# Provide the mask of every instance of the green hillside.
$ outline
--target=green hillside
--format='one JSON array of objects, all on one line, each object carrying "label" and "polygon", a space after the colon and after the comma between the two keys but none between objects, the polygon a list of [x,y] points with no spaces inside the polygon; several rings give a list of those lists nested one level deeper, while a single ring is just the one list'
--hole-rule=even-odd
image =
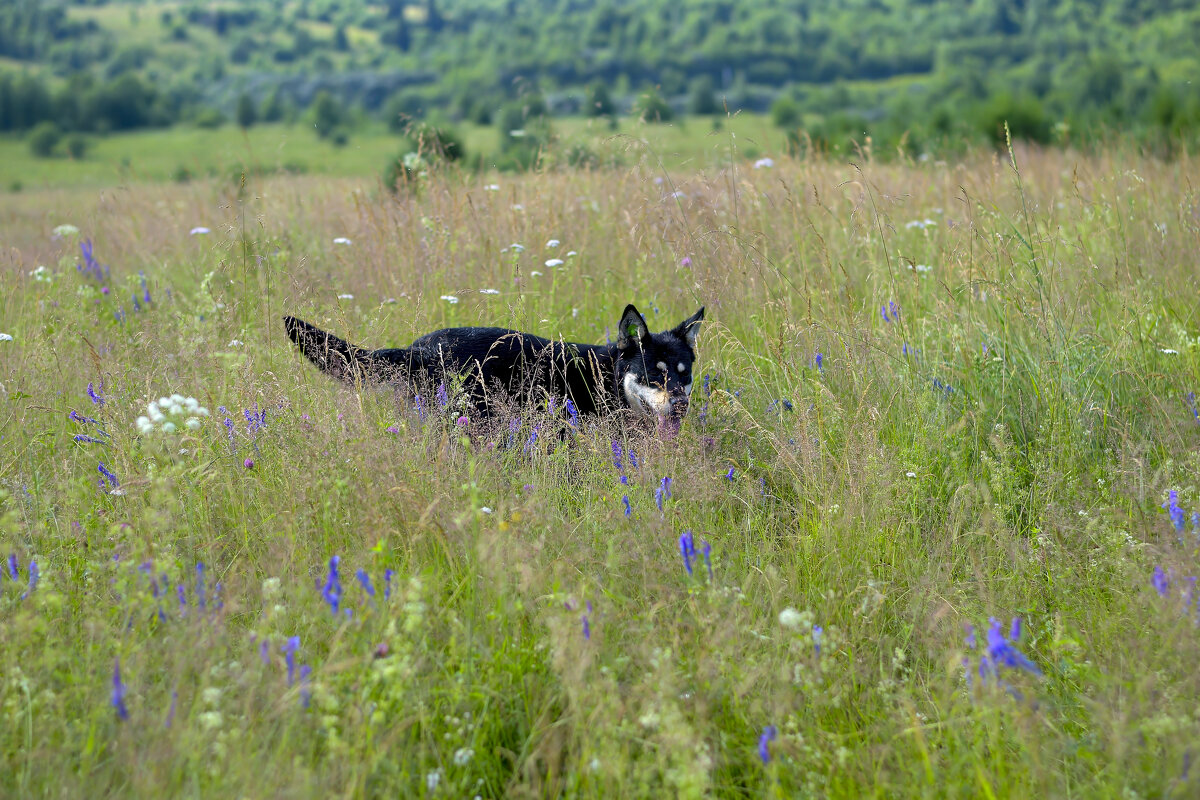
[{"label": "green hillside", "polygon": [[1134,0],[849,0],[832,4],[801,0],[712,0],[596,2],[581,0],[385,0],[245,0],[241,2],[51,2],[8,0],[0,4],[0,130],[24,131],[46,120],[65,130],[102,132],[194,121],[283,121],[301,114],[326,90],[338,105],[339,125],[350,129],[363,114],[394,121],[431,115],[489,125],[511,104],[554,114],[624,113],[649,107],[700,113],[775,109],[778,123],[828,141],[868,132],[877,142],[915,146],[999,137],[1005,118],[1020,137],[1043,141],[1086,138],[1114,130],[1163,141],[1186,139],[1200,118],[1200,10],[1194,2]]}]

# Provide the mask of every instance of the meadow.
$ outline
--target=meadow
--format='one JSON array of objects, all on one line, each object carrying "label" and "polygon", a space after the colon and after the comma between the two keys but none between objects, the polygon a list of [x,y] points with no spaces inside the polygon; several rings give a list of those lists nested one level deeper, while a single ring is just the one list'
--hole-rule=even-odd
[{"label": "meadow", "polygon": [[[747,158],[673,165],[642,147],[621,168],[504,175],[434,172],[393,198],[368,179],[313,175],[36,189],[0,196],[3,271],[0,358],[0,795],[14,797],[701,797],[1195,797],[1200,788],[1193,762],[1200,726],[1196,597],[1200,354],[1196,260],[1200,242],[1200,169],[1187,157],[1167,164],[1122,151],[1091,155],[1017,147],[1013,155],[980,151],[960,161],[787,160],[756,170]],[[459,419],[452,400],[336,384],[294,353],[279,320],[290,312],[363,345],[401,344],[442,325],[493,324],[602,343],[630,301],[660,330],[707,305],[692,409],[679,436],[665,441],[608,420],[573,420],[547,407],[515,409],[498,420]]]}]

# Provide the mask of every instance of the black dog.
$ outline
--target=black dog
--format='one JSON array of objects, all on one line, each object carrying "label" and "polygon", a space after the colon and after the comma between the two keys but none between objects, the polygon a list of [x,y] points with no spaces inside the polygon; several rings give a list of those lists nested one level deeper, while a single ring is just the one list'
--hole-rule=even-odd
[{"label": "black dog", "polygon": [[692,385],[696,342],[705,308],[670,330],[651,334],[642,315],[630,303],[621,316],[617,343],[603,346],[555,341],[505,328],[464,327],[439,330],[418,338],[410,347],[365,350],[291,316],[283,317],[287,334],[305,356],[324,371],[344,381],[368,380],[386,382],[410,381],[445,385],[460,377],[465,396],[476,411],[488,416],[495,396],[502,393],[525,404],[557,398],[569,399],[582,414],[605,414],[623,407],[675,429],[687,409]]}]

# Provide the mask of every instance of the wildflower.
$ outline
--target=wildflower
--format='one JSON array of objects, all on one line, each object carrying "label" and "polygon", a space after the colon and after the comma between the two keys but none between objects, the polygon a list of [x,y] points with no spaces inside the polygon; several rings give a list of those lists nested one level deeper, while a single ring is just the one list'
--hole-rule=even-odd
[{"label": "wildflower", "polygon": [[497,184],[488,184],[483,187],[485,191],[499,191],[501,187]]},{"label": "wildflower", "polygon": [[555,268],[564,264],[564,260],[557,258],[553,258],[545,261],[544,264],[547,268]]},{"label": "wildflower", "polygon": [[452,295],[441,295],[439,298],[451,304],[457,304],[459,301],[459,297]]},{"label": "wildflower", "polygon": [[620,443],[614,440],[612,443],[612,449],[614,460],[614,465],[619,471],[623,471],[623,452]]},{"label": "wildflower", "polygon": [[518,243],[512,243],[508,249],[510,249],[515,252],[519,253],[524,251],[525,247]]},{"label": "wildflower", "polygon": [[999,620],[991,618],[991,625],[987,634],[987,648],[980,664],[980,673],[982,677],[986,677],[988,673],[995,673],[998,667],[1002,666],[1022,669],[1036,675],[1042,675],[1040,668],[1018,650],[1004,637]]},{"label": "wildflower", "polygon": [[1170,490],[1167,502],[1161,506],[1167,510],[1171,521],[1177,531],[1181,533],[1184,529],[1186,518],[1186,512],[1177,504],[1178,495],[1176,490]]},{"label": "wildflower", "polygon": [[564,407],[568,414],[572,427],[578,428],[579,418],[579,413],[577,408],[571,399],[567,398],[565,401]]},{"label": "wildflower", "polygon": [[120,485],[116,475],[106,468],[102,461],[98,465],[98,471],[102,476],[101,486],[105,485],[103,480],[107,480],[109,484],[113,488],[118,488]]},{"label": "wildflower", "polygon": [[35,590],[40,578],[40,571],[36,560],[31,560],[29,566],[28,589],[22,595],[22,600]]},{"label": "wildflower", "polygon": [[1022,621],[1020,617],[1014,617],[1011,622],[1009,638],[1014,642],[1018,641],[1020,638],[1022,630]]},{"label": "wildflower", "polygon": [[349,293],[342,293],[337,296],[338,299],[343,300],[354,300],[354,295]]},{"label": "wildflower", "polygon": [[664,477],[655,492],[655,501],[660,512],[663,511],[664,502],[671,497],[670,484],[672,479],[668,477]]},{"label": "wildflower", "polygon": [[104,406],[105,400],[103,397],[103,386],[102,384],[100,392],[96,392],[93,387],[93,383],[89,382],[87,389],[87,392],[93,404]]},{"label": "wildflower", "polygon": [[684,563],[685,569],[689,577],[693,575],[692,560],[696,554],[693,537],[691,531],[685,531],[679,538],[679,544],[681,553]]},{"label": "wildflower", "polygon": [[340,601],[342,594],[342,588],[338,572],[339,556],[335,555],[330,558],[328,575],[326,583],[322,591],[322,597],[328,603],[335,614],[339,611]]},{"label": "wildflower", "polygon": [[14,341],[13,336],[9,334],[5,333],[0,333],[0,341]]},{"label": "wildflower", "polygon": [[119,657],[115,662],[112,682],[111,703],[116,711],[119,719],[124,720],[128,718],[128,710],[125,703],[126,686],[121,679],[119,663]]},{"label": "wildflower", "polygon": [[52,233],[54,239],[60,239],[69,236],[73,236],[79,233],[79,228],[71,224],[60,224],[53,229]]},{"label": "wildflower", "polygon": [[465,766],[471,761],[474,755],[473,749],[467,748],[460,748],[453,754],[453,761],[456,766]]},{"label": "wildflower", "polygon": [[804,615],[792,607],[788,607],[779,613],[778,618],[780,625],[786,628],[793,629],[799,628],[804,623]]},{"label": "wildflower", "polygon": [[688,256],[684,256],[680,261],[680,266],[686,268],[690,267],[692,263],[692,259]]},{"label": "wildflower", "polygon": [[821,372],[823,371],[823,354],[818,351],[815,355],[814,359],[813,364],[818,371]]},{"label": "wildflower", "polygon": [[300,644],[300,636],[294,636],[288,638],[282,648],[281,648],[285,655],[285,660],[287,667],[287,679],[289,688],[294,684],[295,676],[295,654],[299,648]]},{"label": "wildflower", "polygon": [[772,168],[775,162],[770,157],[763,157],[754,162],[754,169]]},{"label": "wildflower", "polygon": [[551,248],[556,248],[560,246],[560,240],[551,238],[553,239],[548,240],[546,244],[546,248],[550,249]]},{"label": "wildflower", "polygon": [[1165,597],[1168,589],[1168,579],[1161,566],[1156,566],[1152,576],[1151,585],[1161,597]]},{"label": "wildflower", "polygon": [[540,427],[540,423],[535,425],[531,431],[530,435],[524,447],[524,452],[529,453],[535,445],[537,441]]},{"label": "wildflower", "polygon": [[820,656],[820,645],[823,632],[823,627],[819,625],[814,625],[812,628],[812,637],[815,655]]},{"label": "wildflower", "polygon": [[366,593],[373,598],[375,595],[375,590],[368,574],[365,570],[360,568],[360,569],[356,571],[356,577]]},{"label": "wildflower", "polygon": [[712,545],[707,541],[702,542],[702,553],[706,568],[708,572],[710,583],[713,581],[713,573],[711,561],[711,555]]},{"label": "wildflower", "polygon": [[75,442],[87,444],[90,443],[95,443],[104,444],[104,441],[87,435],[79,434],[73,436]]},{"label": "wildflower", "polygon": [[632,468],[636,469],[640,468],[637,460],[636,455],[631,447],[627,452],[628,459]]},{"label": "wildflower", "polygon": [[446,385],[443,381],[437,388],[436,397],[438,403],[441,408],[445,408],[449,403],[448,393]]},{"label": "wildflower", "polygon": [[334,244],[344,245],[348,246],[352,244],[352,242],[349,238],[342,236],[336,237],[333,241]]},{"label": "wildflower", "polygon": [[384,595],[385,601],[390,600],[391,588],[391,582],[395,571],[389,568],[385,570],[384,577],[385,584]]},{"label": "wildflower", "polygon": [[300,667],[299,675],[300,687],[300,696],[302,708],[308,709],[311,699],[310,677],[312,671],[311,666],[305,664]]},{"label": "wildflower", "polygon": [[627,518],[631,515],[632,511],[630,501],[628,495],[623,495],[622,500],[624,507],[624,514]]},{"label": "wildflower", "polygon": [[255,462],[250,458],[248,457],[244,460],[243,465],[245,469],[251,469],[255,466]]},{"label": "wildflower", "polygon": [[198,562],[196,566],[197,579],[196,580],[196,587],[198,602],[198,607],[202,612],[206,606],[206,598],[204,580],[204,571],[205,567],[202,562]]},{"label": "wildflower", "polygon": [[725,475],[726,479],[732,482],[735,477],[735,467],[731,466],[729,470]]},{"label": "wildflower", "polygon": [[206,235],[212,232],[209,228],[202,226],[196,226],[190,230],[189,235],[193,236],[200,235]]},{"label": "wildflower", "polygon": [[498,295],[501,293],[495,289],[484,289],[480,290],[480,294],[489,295]]},{"label": "wildflower", "polygon": [[975,649],[977,645],[974,626],[968,623],[965,626],[965,642],[968,648]]},{"label": "wildflower", "polygon": [[260,642],[259,649],[259,653],[260,659],[264,665],[269,665],[270,661],[269,652],[269,638],[265,638]]},{"label": "wildflower", "polygon": [[540,271],[536,270],[532,270],[530,273],[531,277],[539,277],[543,275],[544,274]]},{"label": "wildflower", "polygon": [[764,765],[769,764],[771,756],[770,752],[769,743],[777,738],[777,729],[772,724],[764,727],[758,743],[758,753]]},{"label": "wildflower", "polygon": [[470,420],[466,415],[462,415],[457,418],[456,423],[459,427],[468,428]]}]

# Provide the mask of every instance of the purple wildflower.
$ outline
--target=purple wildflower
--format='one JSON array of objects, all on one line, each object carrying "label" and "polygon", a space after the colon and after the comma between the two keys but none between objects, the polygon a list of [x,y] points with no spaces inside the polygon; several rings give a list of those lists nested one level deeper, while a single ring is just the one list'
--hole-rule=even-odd
[{"label": "purple wildflower", "polygon": [[1161,597],[1165,597],[1168,589],[1168,579],[1161,566],[1156,566],[1151,581],[1153,587]]},{"label": "purple wildflower", "polygon": [[390,600],[390,597],[392,585],[392,579],[395,573],[393,569],[386,569],[384,575],[385,586],[384,593],[385,601]]},{"label": "purple wildflower", "polygon": [[618,471],[623,471],[623,452],[620,443],[614,440],[612,443],[612,448],[614,464]]},{"label": "purple wildflower", "polygon": [[1020,617],[1013,617],[1010,628],[1009,639],[1013,642],[1019,641],[1022,631],[1022,621]]},{"label": "purple wildflower", "polygon": [[288,638],[281,649],[285,654],[285,659],[287,667],[287,679],[289,688],[294,684],[295,676],[295,654],[299,648],[300,644],[300,636],[294,636]]},{"label": "purple wildflower", "polygon": [[269,647],[269,638],[264,638],[259,645],[259,655],[260,659],[265,666],[270,664]]},{"label": "purple wildflower", "polygon": [[823,354],[819,352],[816,352],[813,363],[815,367],[819,372],[823,371]]},{"label": "purple wildflower", "polygon": [[629,460],[630,466],[635,469],[639,469],[639,464],[634,451],[631,447],[627,451],[627,456]]},{"label": "purple wildflower", "polygon": [[420,421],[424,422],[426,415],[423,402],[420,394],[418,392],[414,397],[414,406],[417,412]]},{"label": "purple wildflower", "polygon": [[679,540],[680,549],[686,571],[689,577],[693,575],[692,561],[696,552],[693,537],[690,530],[680,535]]},{"label": "purple wildflower", "polygon": [[991,625],[987,634],[987,649],[981,662],[980,671],[983,676],[1001,666],[1022,669],[1036,675],[1042,675],[1040,668],[1008,642],[1001,631],[1001,625],[998,619],[990,618]]},{"label": "purple wildflower", "polygon": [[540,428],[540,422],[539,424],[535,424],[524,447],[524,452],[529,453],[536,444]]},{"label": "purple wildflower", "polygon": [[692,262],[691,258],[688,256],[684,256],[680,262],[680,266],[686,268],[691,266]]},{"label": "purple wildflower", "polygon": [[112,682],[111,703],[116,711],[119,719],[124,720],[128,718],[128,710],[125,703],[126,686],[121,679],[119,663],[119,657],[115,662]]},{"label": "purple wildflower", "polygon": [[974,650],[977,646],[977,641],[974,626],[969,623],[965,624],[965,642],[968,648]]},{"label": "purple wildflower", "polygon": [[469,426],[469,418],[464,415],[457,417],[456,424],[460,427],[465,428]]},{"label": "purple wildflower", "polygon": [[1181,533],[1184,530],[1186,518],[1186,512],[1177,504],[1178,494],[1176,490],[1169,490],[1168,501],[1161,506],[1167,510],[1171,521],[1177,531]]},{"label": "purple wildflower", "polygon": [[632,511],[630,501],[628,495],[623,495],[622,500],[624,507],[624,514],[627,518],[631,515]]},{"label": "purple wildflower", "polygon": [[731,466],[729,470],[725,475],[726,479],[732,482],[735,477],[735,467]]},{"label": "purple wildflower", "polygon": [[664,507],[664,502],[672,496],[670,489],[671,478],[664,477],[655,491],[655,502],[661,513]]},{"label": "purple wildflower", "polygon": [[444,409],[449,403],[449,400],[446,385],[443,381],[437,388],[436,393],[436,399],[439,407]]},{"label": "purple wildflower", "polygon": [[186,591],[183,583],[177,584],[176,591],[181,614],[186,613],[187,600],[186,599]]},{"label": "purple wildflower", "polygon": [[356,577],[366,593],[373,598],[375,595],[375,590],[368,574],[363,568],[356,571]]},{"label": "purple wildflower", "polygon": [[322,597],[330,606],[334,614],[338,613],[342,592],[342,588],[338,572],[339,556],[335,555],[330,558],[328,577],[322,592]]},{"label": "purple wildflower", "polygon": [[98,424],[98,420],[83,416],[73,410],[68,414],[68,418],[80,424]]},{"label": "purple wildflower", "polygon": [[176,709],[178,695],[177,690],[173,690],[171,696],[171,702],[164,723],[164,729],[170,729]]},{"label": "purple wildflower", "polygon": [[204,579],[204,563],[198,562],[196,566],[197,579],[196,580],[196,588],[198,600],[198,607],[201,611],[205,610],[206,604],[206,599]]},{"label": "purple wildflower", "polygon": [[78,443],[89,444],[91,443],[102,444],[106,443],[102,440],[87,435],[77,434],[73,436],[73,440]]},{"label": "purple wildflower", "polygon": [[310,678],[312,670],[311,666],[306,664],[301,666],[299,672],[301,706],[305,709],[309,708],[311,698]]},{"label": "purple wildflower", "polygon": [[710,583],[713,581],[713,571],[711,561],[711,555],[712,545],[707,541],[702,542],[702,551],[703,557],[709,577]]},{"label": "purple wildflower", "polygon": [[758,743],[758,754],[764,765],[769,764],[771,757],[769,743],[777,738],[777,729],[772,724],[764,727]]},{"label": "purple wildflower", "polygon": [[95,392],[92,381],[88,383],[87,392],[93,404],[104,406],[105,400],[103,396],[103,384],[101,387],[100,392]]},{"label": "purple wildflower", "polygon": [[578,428],[579,418],[579,412],[575,405],[570,398],[566,398],[564,406],[569,416],[570,424],[574,427]]},{"label": "purple wildflower", "polygon": [[29,574],[27,591],[21,596],[24,600],[28,595],[34,591],[38,583],[40,577],[40,573],[38,565],[36,561],[31,559],[28,571]]},{"label": "purple wildflower", "polygon": [[17,555],[14,553],[8,557],[8,563],[9,575],[13,581],[19,581],[19,563]]},{"label": "purple wildflower", "polygon": [[581,615],[582,633],[584,640],[590,640],[590,626],[588,614]]},{"label": "purple wildflower", "polygon": [[256,465],[252,458],[247,457],[243,463],[244,468],[248,470],[253,468]]},{"label": "purple wildflower", "polygon": [[823,627],[819,625],[813,625],[812,630],[812,637],[815,655],[819,657],[821,648],[821,641],[823,633]]},{"label": "purple wildflower", "polygon": [[[111,487],[116,488],[120,485],[116,475],[106,468],[103,462],[100,462],[98,466],[98,472],[107,480]],[[103,487],[103,482],[101,484]]]}]

